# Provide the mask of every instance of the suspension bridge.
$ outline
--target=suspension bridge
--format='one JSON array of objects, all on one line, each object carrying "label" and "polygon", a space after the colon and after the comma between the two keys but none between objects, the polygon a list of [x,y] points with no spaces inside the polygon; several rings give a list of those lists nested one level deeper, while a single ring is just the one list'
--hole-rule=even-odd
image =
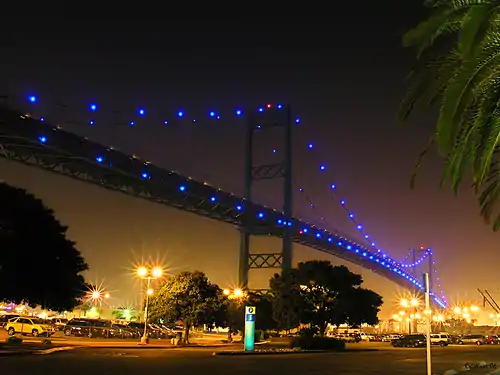
[{"label": "suspension bridge", "polygon": [[[344,200],[339,200],[340,205],[367,244],[363,245],[331,228],[321,228],[293,215],[292,200],[294,189],[292,171],[293,150],[292,137],[294,125],[300,123],[300,119],[294,116],[289,105],[269,104],[248,112],[241,109],[235,109],[233,115],[242,118],[246,125],[245,138],[245,151],[244,191],[243,196],[239,196],[158,166],[65,130],[35,110],[39,99],[34,95],[28,95],[24,100],[4,95],[0,109],[0,156],[118,192],[176,208],[235,226],[240,231],[239,286],[248,286],[249,270],[261,268],[275,268],[286,270],[292,267],[292,244],[297,243],[341,258],[378,274],[411,291],[424,291],[423,282],[417,271],[418,266],[427,264],[431,278],[430,289],[433,301],[439,307],[446,308],[447,303],[441,287],[431,249],[422,247],[411,251],[405,259],[399,261],[376,246],[371,237],[357,221]],[[282,162],[256,165],[254,160],[255,134],[272,128],[282,130],[284,149]],[[282,179],[283,183],[283,209],[275,209],[255,202],[252,192],[258,180]],[[270,253],[252,253],[250,244],[252,236],[269,235],[281,238],[283,247],[278,251]],[[122,125],[134,127],[137,119],[149,115],[144,108],[138,108]],[[101,109],[95,104],[89,104],[85,106],[88,117],[88,125],[95,126],[95,115]],[[180,110],[162,118],[162,124],[167,125],[172,119],[188,121],[186,112]],[[216,120],[221,117],[216,111],[210,111],[204,115]],[[329,188],[334,192],[337,186],[330,184]],[[325,165],[319,165],[320,172],[325,169]],[[63,104],[53,104],[68,109]],[[307,148],[313,148],[313,144],[307,144]]]}]

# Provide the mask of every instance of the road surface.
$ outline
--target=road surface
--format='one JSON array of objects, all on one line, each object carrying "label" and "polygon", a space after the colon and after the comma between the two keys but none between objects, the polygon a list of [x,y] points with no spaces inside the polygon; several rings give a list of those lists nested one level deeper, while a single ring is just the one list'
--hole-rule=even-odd
[{"label": "road surface", "polygon": [[[179,375],[223,374],[240,375],[272,375],[281,374],[306,375],[333,374],[337,375],[390,374],[420,375],[425,373],[425,349],[396,349],[381,345],[377,351],[366,351],[356,350],[344,353],[249,356],[212,356],[213,349],[188,348],[168,349],[109,349],[92,347],[47,355],[38,355],[0,358],[1,375],[43,375],[47,374],[94,375],[135,375],[139,374],[156,375],[174,374]],[[493,362],[500,361],[500,346],[455,346],[444,348],[433,348],[433,374],[441,374],[450,369],[459,370],[466,363]],[[492,370],[471,370],[467,375],[486,374]]]}]

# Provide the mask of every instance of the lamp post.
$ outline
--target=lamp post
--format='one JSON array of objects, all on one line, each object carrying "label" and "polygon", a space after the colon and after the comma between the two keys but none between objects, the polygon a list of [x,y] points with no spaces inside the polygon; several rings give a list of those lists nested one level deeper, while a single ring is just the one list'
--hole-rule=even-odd
[{"label": "lamp post", "polygon": [[409,299],[401,299],[400,302],[400,306],[404,309],[410,309],[410,311],[409,318],[407,318],[408,326],[408,333],[411,334],[413,330],[413,331],[417,331],[416,327],[412,330],[412,325],[416,322],[417,311],[418,305],[419,307],[420,301],[416,298],[413,298]]},{"label": "lamp post", "polygon": [[144,330],[143,335],[141,338],[141,344],[147,344],[148,342],[147,328],[148,322],[148,316],[149,296],[153,294],[153,290],[151,288],[151,279],[157,279],[163,275],[163,271],[161,268],[157,267],[150,269],[146,267],[139,267],[137,270],[137,275],[142,279],[148,280],[147,281],[146,294],[146,298],[144,312]]}]

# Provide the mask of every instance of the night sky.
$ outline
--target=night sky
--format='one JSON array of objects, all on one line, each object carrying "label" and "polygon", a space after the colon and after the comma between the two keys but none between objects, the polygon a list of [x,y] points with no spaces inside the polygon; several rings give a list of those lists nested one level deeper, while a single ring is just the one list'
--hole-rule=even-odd
[{"label": "night sky", "polygon": [[[294,151],[296,190],[294,214],[329,229],[336,229],[362,240],[338,203],[343,198],[372,238],[396,259],[402,259],[411,247],[432,246],[447,299],[479,299],[476,288],[498,290],[495,280],[498,261],[498,236],[482,223],[472,191],[465,187],[456,198],[449,189],[439,190],[440,160],[431,154],[421,172],[416,189],[408,188],[413,165],[433,130],[432,113],[423,111],[403,127],[396,124],[396,113],[404,88],[404,80],[413,65],[413,53],[400,47],[403,31],[415,24],[424,13],[418,0],[379,2],[359,0],[353,8],[340,9],[327,17],[287,17],[286,23],[276,16],[231,23],[216,17],[210,21],[185,18],[70,19],[11,19],[1,26],[0,92],[23,99],[33,93],[41,99],[35,112],[72,131],[160,165],[242,195],[244,120],[234,117],[235,108],[254,108],[265,103],[290,103],[302,123],[295,128]],[[222,287],[233,286],[237,275],[238,238],[235,228],[172,209],[143,201],[10,162],[0,161],[0,178],[31,191],[53,208],[90,264],[89,279],[107,284],[117,304],[134,301],[139,293],[132,274],[132,265],[148,258],[161,259],[172,271],[201,269]],[[349,264],[350,269],[363,274],[367,286],[384,295],[387,311],[393,307],[397,289],[393,283]],[[277,161],[280,154],[280,133],[264,133],[256,151],[260,162]],[[254,199],[259,202],[277,207],[281,206],[279,181],[259,184]],[[341,264],[338,259],[296,245],[295,261],[320,258]],[[279,249],[278,239],[259,239],[254,249],[265,252]],[[265,287],[270,271],[251,272],[251,286]],[[92,115],[85,109],[94,101],[99,107],[93,127],[87,124]],[[221,114],[221,122],[207,117],[211,109]],[[297,193],[300,186],[316,207],[311,209],[305,197]],[[183,121],[174,121],[176,112],[181,109],[187,114]],[[134,112],[143,106],[148,114],[139,120]],[[339,195],[333,196],[328,186],[335,182]],[[53,103],[63,103],[69,107],[59,110]],[[135,127],[120,125],[134,119]],[[307,149],[308,142],[314,143],[313,152]],[[320,172],[320,164],[326,165],[326,171]]]}]

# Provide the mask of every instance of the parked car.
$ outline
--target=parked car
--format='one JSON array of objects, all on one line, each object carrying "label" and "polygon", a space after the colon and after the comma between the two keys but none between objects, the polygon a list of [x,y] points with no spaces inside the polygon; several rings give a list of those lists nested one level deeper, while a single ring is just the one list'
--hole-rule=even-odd
[{"label": "parked car", "polygon": [[53,318],[49,320],[50,324],[52,324],[55,328],[56,331],[62,331],[68,322],[68,319],[60,318]]},{"label": "parked car", "polygon": [[5,314],[0,316],[0,328],[2,328],[6,325],[9,320],[19,317],[19,315],[17,314]]},{"label": "parked car", "polygon": [[486,336],[486,343],[492,345],[498,345],[500,343],[499,338],[497,335],[489,335],[491,336]]},{"label": "parked car", "polygon": [[89,337],[91,337],[91,330],[92,326],[88,321],[80,319],[71,319],[65,326],[63,330],[65,335],[66,336]]},{"label": "parked car", "polygon": [[398,339],[393,340],[391,344],[392,344],[393,347],[422,347],[426,345],[426,339],[425,335],[419,334],[415,334],[417,335],[408,335]]},{"label": "parked car", "polygon": [[17,317],[19,318],[10,319],[5,326],[5,328],[9,335],[13,336],[17,333],[24,335],[31,335],[35,337],[40,336],[40,335],[49,337],[55,332],[54,328],[44,320],[40,319],[24,317]]},{"label": "parked car", "polygon": [[430,335],[431,345],[447,346],[452,343],[452,341],[451,336],[446,333],[439,333],[437,334],[432,334]]},{"label": "parked car", "polygon": [[486,337],[483,335],[465,335],[458,339],[457,343],[461,345],[473,344],[478,345],[482,345],[487,343],[486,341]]}]

